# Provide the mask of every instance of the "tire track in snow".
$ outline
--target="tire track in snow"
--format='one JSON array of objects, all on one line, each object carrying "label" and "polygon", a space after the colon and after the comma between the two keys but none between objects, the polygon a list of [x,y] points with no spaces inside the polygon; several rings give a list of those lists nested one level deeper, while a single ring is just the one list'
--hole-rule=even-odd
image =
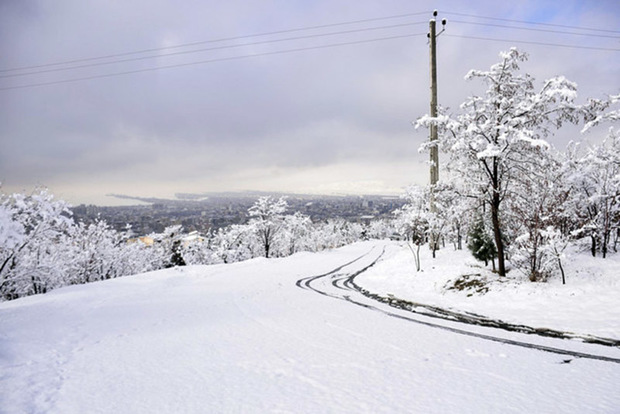
[{"label": "tire track in snow", "polygon": [[[500,329],[511,332],[551,337],[557,339],[577,339],[586,344],[604,345],[610,347],[619,347],[620,341],[586,336],[581,337],[570,333],[545,329],[544,330],[528,327],[524,325],[513,325],[472,314],[461,314],[440,308],[391,298],[385,298],[367,291],[355,283],[355,278],[373,266],[384,256],[386,246],[368,265],[347,272],[342,270],[358,263],[363,259],[369,257],[374,247],[364,254],[324,274],[304,278],[297,281],[296,285],[300,288],[312,291],[328,297],[341,300],[392,317],[433,328],[444,330],[452,333],[474,337],[490,341],[557,354],[620,364],[620,358],[588,353],[528,342],[491,335],[423,320],[423,318],[432,318],[444,320],[450,323],[461,323],[488,328]],[[388,309],[380,308],[377,304],[387,305]],[[406,314],[397,313],[389,308],[405,312]],[[426,310],[421,312],[416,307]],[[352,294],[359,296],[354,299]]]},{"label": "tire track in snow", "polygon": [[366,253],[326,273],[320,275],[303,278],[296,282],[296,286],[303,289],[310,290],[315,292],[327,296],[336,297],[327,293],[314,288],[311,284],[317,280],[334,275],[335,274],[344,268],[352,264],[357,262],[370,254],[374,248],[374,246]]}]

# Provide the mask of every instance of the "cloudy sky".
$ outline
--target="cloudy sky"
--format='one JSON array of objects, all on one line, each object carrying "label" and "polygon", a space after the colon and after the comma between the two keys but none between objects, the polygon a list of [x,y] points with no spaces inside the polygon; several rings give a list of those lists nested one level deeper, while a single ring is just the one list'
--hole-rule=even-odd
[{"label": "cloudy sky", "polygon": [[169,197],[178,192],[257,190],[308,193],[399,193],[407,184],[428,182],[427,156],[416,151],[428,132],[414,129],[411,122],[428,111],[429,89],[427,30],[433,8],[449,23],[438,41],[439,103],[455,109],[469,95],[482,93],[482,86],[462,79],[471,68],[486,69],[498,60],[498,53],[515,45],[531,54],[524,68],[539,81],[561,74],[578,83],[581,100],[620,92],[620,4],[617,0],[513,1],[421,1],[399,0],[282,0],[278,1],[152,0],[115,1],[103,0],[1,0],[0,5],[0,175],[3,191],[30,191],[36,186],[47,186],[58,196],[73,203],[119,204],[106,193]]}]

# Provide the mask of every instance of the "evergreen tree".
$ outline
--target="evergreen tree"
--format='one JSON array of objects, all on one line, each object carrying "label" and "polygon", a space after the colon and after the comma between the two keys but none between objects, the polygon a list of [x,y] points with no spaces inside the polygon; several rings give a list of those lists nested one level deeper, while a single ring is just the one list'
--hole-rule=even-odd
[{"label": "evergreen tree", "polygon": [[489,260],[493,261],[493,267],[495,268],[494,263],[494,259],[498,253],[492,238],[486,228],[482,217],[480,215],[470,230],[467,237],[469,238],[467,247],[471,251],[473,256],[478,260],[485,262],[485,266],[488,265]]}]

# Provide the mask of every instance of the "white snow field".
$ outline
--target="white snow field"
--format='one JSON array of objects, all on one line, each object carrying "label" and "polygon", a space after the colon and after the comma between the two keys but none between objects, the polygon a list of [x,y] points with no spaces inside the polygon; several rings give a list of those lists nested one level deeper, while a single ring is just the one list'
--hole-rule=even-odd
[{"label": "white snow field", "polygon": [[[398,311],[347,289],[345,277],[371,264],[385,250],[376,265],[354,279],[357,284],[379,285],[378,280],[391,280],[387,272],[395,273],[391,294],[415,295],[402,287],[405,263],[402,246],[392,242],[362,242],[329,252],[297,254],[283,259],[256,259],[236,264],[177,268],[90,284],[59,289],[48,294],[0,303],[0,413],[464,413],[620,413],[620,352],[619,348],[547,338],[467,325]],[[617,330],[617,321],[606,321],[609,311],[592,324],[600,336],[608,322]],[[544,303],[547,296],[540,295],[527,310]],[[527,344],[543,345],[546,350],[527,348]],[[502,301],[493,298],[494,306],[502,308]],[[415,271],[410,267],[408,277],[416,278]],[[456,302],[466,303],[462,292]],[[399,284],[404,291],[393,291]]]}]

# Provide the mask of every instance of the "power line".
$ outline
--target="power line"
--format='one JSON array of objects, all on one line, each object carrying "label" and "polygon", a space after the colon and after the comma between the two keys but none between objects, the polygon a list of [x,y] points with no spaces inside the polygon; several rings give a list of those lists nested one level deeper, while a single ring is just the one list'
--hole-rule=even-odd
[{"label": "power line", "polygon": [[17,73],[5,75],[0,75],[0,78],[10,78],[21,77],[39,74],[65,71],[84,68],[101,66],[152,59],[173,56],[198,53],[202,52],[252,46],[275,43],[296,40],[300,40],[321,37],[355,33],[379,30],[423,24],[427,24],[427,22],[415,22],[413,23],[406,23],[372,27],[325,33],[291,37],[231,45],[218,46],[193,50],[173,52],[164,54],[137,57],[104,62],[91,63],[59,68],[55,68],[45,69],[23,73]]},{"label": "power line", "polygon": [[[97,60],[116,58],[158,51],[169,50],[198,45],[212,43],[315,29],[414,16],[418,16],[427,12],[404,14],[329,24],[311,26],[247,35],[203,41],[115,54],[18,68],[0,70],[0,73],[15,72],[21,70],[42,69],[25,73],[0,75],[0,78],[17,77],[83,68],[172,56],[233,48],[336,35],[377,30],[422,24],[427,22],[417,22],[378,26],[324,33],[313,34],[252,42],[234,45],[225,45],[156,55],[142,56],[105,62],[93,62]],[[372,42],[415,36],[420,34],[401,35],[336,43],[319,46],[302,47],[278,51],[203,60],[199,61],[124,71],[52,81],[26,84],[14,86],[0,87],[0,91],[66,83],[138,73],[158,70],[242,59],[254,57],[273,55]],[[546,46],[618,52],[620,49],[600,47],[517,40],[450,34],[446,36],[477,40],[518,43]],[[496,18],[459,13],[446,13],[448,14],[534,25],[550,26],[610,33],[620,33],[620,31],[598,29]],[[575,35],[620,38],[615,36],[587,33],[581,33],[493,24],[486,24],[456,20],[455,23],[490,26],[512,29],[539,31]],[[84,64],[61,68],[52,67],[76,63]]]},{"label": "power line", "polygon": [[572,29],[589,31],[600,32],[613,33],[620,34],[620,31],[618,30],[601,29],[567,25],[556,24],[537,22],[518,20],[501,18],[484,16],[477,15],[453,12],[444,12],[448,15],[453,15],[465,17],[469,17],[482,19],[502,21],[516,23],[545,26],[565,28]]},{"label": "power line", "polygon": [[219,58],[192,62],[179,64],[169,65],[105,74],[47,82],[35,83],[0,88],[0,91],[19,89],[70,83],[81,81],[113,77],[131,74],[147,72],[173,68],[184,67],[218,62],[238,60],[249,58],[266,56],[305,51],[360,44],[397,39],[419,36],[426,36],[426,32],[422,33],[417,33],[353,41],[316,46],[305,47],[278,51],[260,53],[248,55],[242,55],[224,58]]},{"label": "power line", "polygon": [[529,31],[563,34],[571,35],[584,36],[588,36],[600,38],[602,37],[605,38],[620,39],[620,35],[607,35],[595,33],[585,33],[571,32],[559,30],[545,29],[526,27],[511,26],[498,24],[488,23],[471,22],[458,20],[450,20],[451,23],[456,23],[473,25],[489,27],[493,27],[513,29]]},{"label": "power line", "polygon": [[537,45],[544,46],[548,46],[581,49],[594,50],[616,52],[620,52],[620,49],[589,46],[572,45],[552,43],[531,41],[508,39],[504,39],[492,38],[477,36],[459,35],[449,34],[445,34],[445,36],[454,37],[477,40],[504,42],[519,43]]},{"label": "power line", "polygon": [[157,48],[152,48],[93,57],[76,59],[43,64],[10,68],[0,69],[0,72],[7,72],[32,69],[69,64],[86,62],[90,61],[114,58],[152,52],[175,49],[212,43],[245,39],[249,38],[289,33],[293,32],[356,24],[407,17],[410,17],[429,14],[429,11],[424,12],[410,13],[381,17],[364,19],[327,24],[301,27],[261,33],[214,39],[181,44]]}]

